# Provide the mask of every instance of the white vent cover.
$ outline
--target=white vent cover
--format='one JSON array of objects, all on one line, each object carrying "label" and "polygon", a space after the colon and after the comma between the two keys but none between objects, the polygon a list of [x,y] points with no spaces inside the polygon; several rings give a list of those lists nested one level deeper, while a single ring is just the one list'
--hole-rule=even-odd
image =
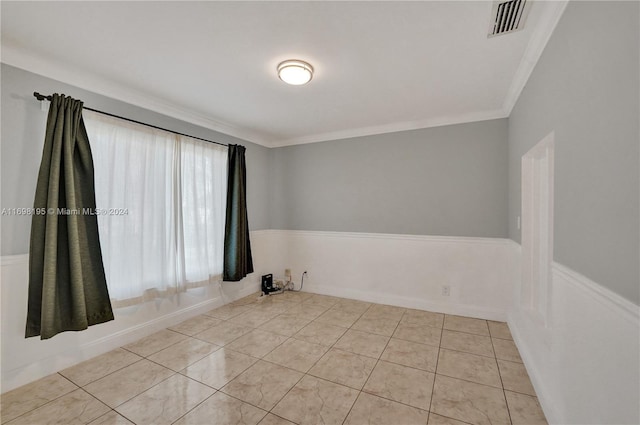
[{"label": "white vent cover", "polygon": [[508,33],[523,28],[527,13],[529,8],[525,7],[527,2],[526,0],[512,0],[506,1],[502,0],[498,0],[493,2],[490,24],[488,34],[489,37]]}]

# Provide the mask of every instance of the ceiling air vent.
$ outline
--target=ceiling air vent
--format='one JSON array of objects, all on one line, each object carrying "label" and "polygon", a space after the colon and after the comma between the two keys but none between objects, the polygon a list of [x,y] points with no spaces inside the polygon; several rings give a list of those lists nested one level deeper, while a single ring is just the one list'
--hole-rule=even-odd
[{"label": "ceiling air vent", "polygon": [[493,3],[488,37],[509,33],[522,28],[524,24],[528,7],[525,7],[527,2],[526,0],[512,0],[508,1],[498,0]]}]

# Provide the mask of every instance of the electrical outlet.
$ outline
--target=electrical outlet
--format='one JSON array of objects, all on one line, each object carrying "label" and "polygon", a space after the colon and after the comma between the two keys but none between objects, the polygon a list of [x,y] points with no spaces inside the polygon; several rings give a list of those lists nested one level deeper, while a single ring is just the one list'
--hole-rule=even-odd
[{"label": "electrical outlet", "polygon": [[287,279],[288,277],[290,281],[292,274],[292,273],[290,268],[286,268],[284,274]]},{"label": "electrical outlet", "polygon": [[450,296],[450,289],[451,289],[449,285],[443,285],[442,287],[442,291],[441,291],[443,296]]}]

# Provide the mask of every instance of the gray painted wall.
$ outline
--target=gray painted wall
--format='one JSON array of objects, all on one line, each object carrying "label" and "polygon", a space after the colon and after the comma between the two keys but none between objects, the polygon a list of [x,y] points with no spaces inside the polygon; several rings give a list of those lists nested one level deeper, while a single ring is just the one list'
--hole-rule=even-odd
[{"label": "gray painted wall", "polygon": [[[1,106],[2,110],[1,149],[1,191],[0,208],[32,207],[38,170],[41,159],[47,113],[40,110],[40,103],[31,95],[35,91],[45,94],[62,93],[84,100],[86,106],[156,125],[187,134],[224,143],[241,144],[247,147],[247,167],[248,203],[250,226],[252,230],[269,228],[268,204],[269,200],[269,159],[271,154],[267,148],[134,106],[7,65],[1,64]],[[8,255],[28,253],[31,217],[3,216],[1,225],[2,237],[1,255]]]},{"label": "gray painted wall", "polygon": [[274,152],[271,225],[278,229],[341,231],[428,235],[507,237],[507,119],[487,121],[355,138],[351,139],[277,148]]},{"label": "gray painted wall", "polygon": [[571,1],[568,6],[516,105],[509,119],[509,236],[516,241],[520,241],[520,233],[516,226],[516,217],[520,215],[521,156],[551,131],[555,131],[555,212],[554,259],[614,291],[637,304],[640,300],[639,147],[639,89],[639,2],[579,2]]}]

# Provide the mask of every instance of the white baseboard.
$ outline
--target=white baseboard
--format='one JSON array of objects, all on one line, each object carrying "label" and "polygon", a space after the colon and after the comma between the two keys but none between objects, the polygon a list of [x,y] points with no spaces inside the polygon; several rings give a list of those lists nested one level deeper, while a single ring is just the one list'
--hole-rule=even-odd
[{"label": "white baseboard", "polygon": [[[271,230],[268,235],[272,245],[278,253],[270,264],[275,275],[282,274],[285,268],[292,269],[295,282],[299,282],[299,275],[306,269],[305,290],[313,292],[373,302],[475,317],[486,319],[505,321],[511,300],[513,243],[508,239],[385,234],[312,231]],[[450,286],[450,296],[444,296],[442,292],[442,286]]]},{"label": "white baseboard", "polygon": [[239,282],[225,282],[194,289],[172,296],[114,310],[115,320],[91,327],[83,332],[65,332],[47,340],[24,337],[28,288],[28,254],[0,257],[1,273],[1,307],[2,351],[1,364],[2,376],[0,387],[2,393],[26,384],[86,360],[137,340],[150,334],[260,290],[259,277],[264,268],[263,253],[269,246],[266,232],[252,232],[251,236],[256,259],[255,264],[256,272]]},{"label": "white baseboard", "polygon": [[236,292],[233,297],[225,300],[222,296],[207,300],[139,324],[109,334],[103,337],[59,351],[33,362],[15,369],[2,371],[2,392],[8,391],[69,367],[122,346],[136,341],[141,338],[221,306],[233,300],[238,299],[256,292],[256,288],[252,286]]},{"label": "white baseboard", "polygon": [[488,320],[506,321],[507,319],[505,311],[501,309],[484,308],[477,305],[444,303],[433,300],[418,299],[413,297],[406,297],[386,292],[372,292],[361,290],[357,290],[339,287],[318,285],[309,285],[303,289],[307,292],[382,304],[390,305],[407,308],[425,310],[448,314],[480,318]]},{"label": "white baseboard", "polygon": [[84,354],[85,360],[127,344],[134,342],[148,335],[161,330],[178,324],[184,321],[256,292],[257,289],[252,286],[235,292],[232,297],[224,297],[222,296],[204,301],[140,324],[111,334],[80,346],[78,350]]},{"label": "white baseboard", "polygon": [[584,276],[555,262],[552,266],[552,282],[548,296],[547,319],[544,323],[515,303],[509,317],[509,326],[549,423],[574,424],[640,424],[640,307],[632,303]]}]

